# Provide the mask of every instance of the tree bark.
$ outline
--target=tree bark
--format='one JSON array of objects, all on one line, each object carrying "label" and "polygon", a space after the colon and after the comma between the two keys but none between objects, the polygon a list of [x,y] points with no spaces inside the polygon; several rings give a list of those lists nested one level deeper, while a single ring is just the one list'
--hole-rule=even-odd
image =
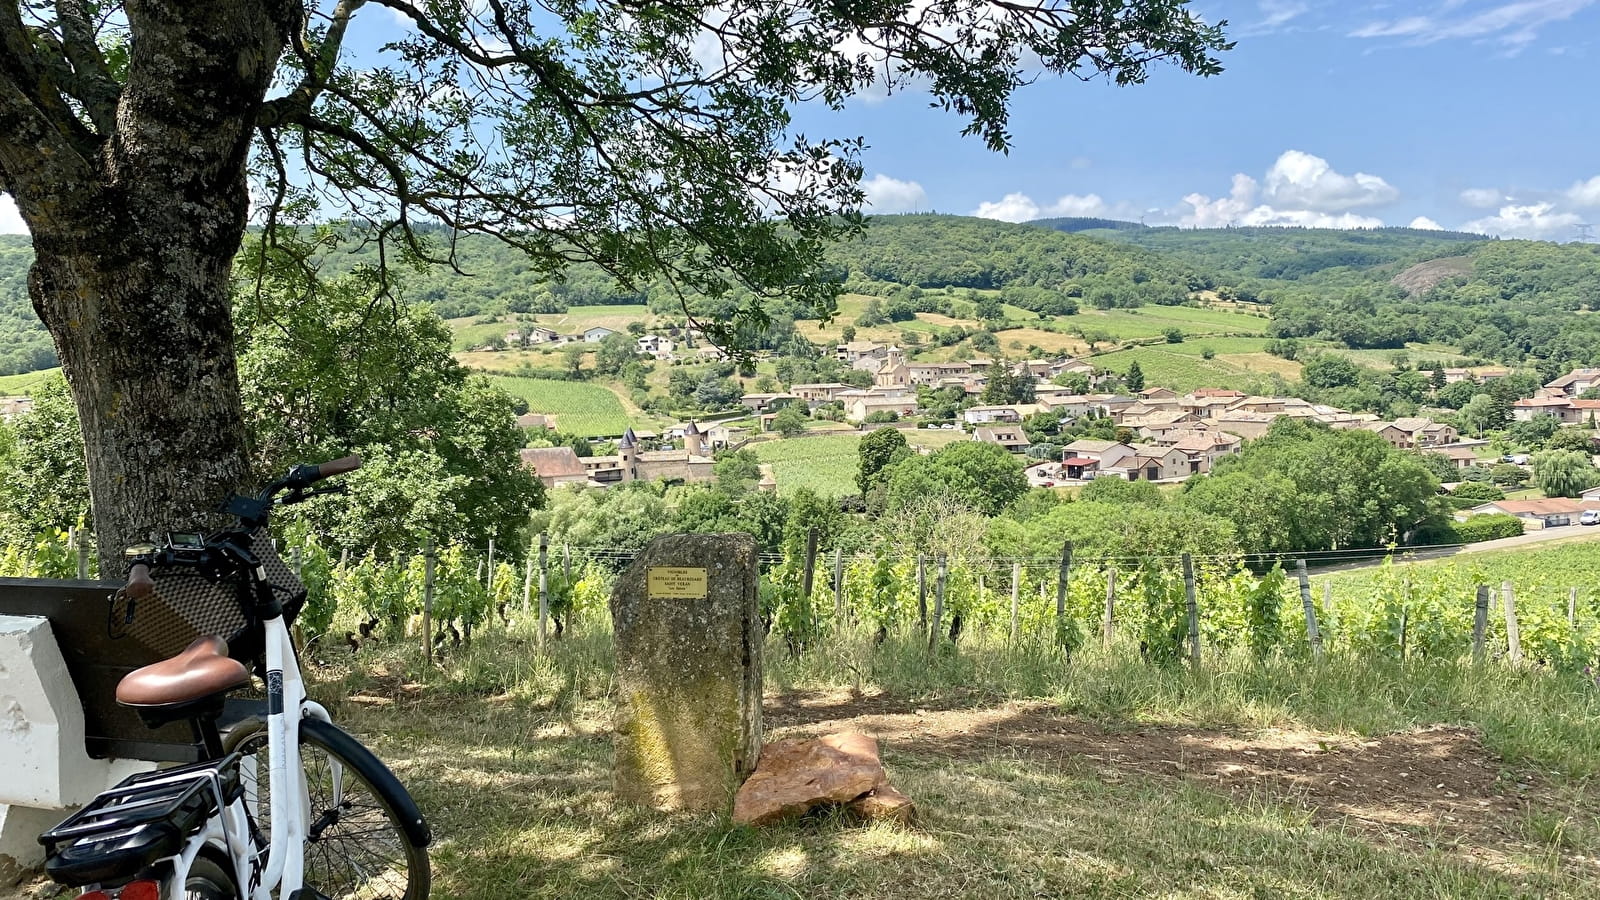
[{"label": "tree bark", "polygon": [[29,279],[30,298],[54,340],[82,422],[92,507],[103,572],[121,573],[121,548],[165,530],[189,530],[215,523],[219,502],[251,481],[233,342],[228,279],[248,216],[246,165],[254,123],[289,31],[298,20],[298,5],[284,0],[191,3],[132,1],[125,8],[133,38],[112,134],[91,134],[81,122],[61,122],[27,103],[26,66],[0,70],[0,186],[10,190],[33,235],[36,257]]}]

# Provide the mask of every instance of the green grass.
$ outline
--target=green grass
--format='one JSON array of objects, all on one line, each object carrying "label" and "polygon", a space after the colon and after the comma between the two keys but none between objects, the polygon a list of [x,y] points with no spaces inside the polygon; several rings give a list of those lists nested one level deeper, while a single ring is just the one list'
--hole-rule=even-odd
[{"label": "green grass", "polygon": [[789,494],[803,486],[821,495],[842,496],[857,493],[854,481],[858,465],[857,449],[861,436],[854,432],[847,434],[817,436],[757,443],[750,446],[762,462],[771,464],[780,494]]},{"label": "green grass", "polygon": [[596,384],[498,375],[489,375],[491,381],[513,395],[527,400],[531,412],[553,414],[557,417],[557,428],[562,432],[586,437],[617,436],[633,423],[619,398],[609,390]]},{"label": "green grass", "polygon": [[1184,307],[1147,306],[1135,309],[1095,310],[1087,309],[1073,316],[1056,317],[1050,325],[1054,330],[1066,332],[1078,329],[1101,332],[1119,341],[1161,337],[1170,328],[1177,327],[1188,336],[1192,335],[1232,333],[1261,334],[1268,330],[1268,320],[1229,311]]},{"label": "green grass", "polygon": [[1197,338],[1182,344],[1141,347],[1093,356],[1093,364],[1125,374],[1136,360],[1148,385],[1168,387],[1181,393],[1203,387],[1230,388],[1252,393],[1265,384],[1266,369],[1252,371],[1232,362],[1219,359],[1207,360],[1200,358],[1200,351],[1211,339]]},{"label": "green grass", "polygon": [[[721,816],[667,815],[622,804],[611,793],[612,658],[604,621],[581,618],[548,655],[534,654],[530,623],[489,628],[439,667],[424,665],[406,648],[377,646],[313,671],[312,693],[395,769],[433,825],[434,895],[439,898],[563,897],[610,898],[1172,898],[1568,898],[1593,896],[1590,862],[1600,848],[1594,797],[1578,783],[1546,787],[1523,766],[1552,764],[1543,751],[1582,756],[1597,771],[1595,691],[1536,674],[1440,665],[1399,668],[1334,658],[1319,666],[1222,660],[1201,674],[1143,665],[1132,646],[1113,656],[1091,651],[1074,662],[965,639],[959,651],[929,655],[922,641],[895,638],[875,649],[867,629],[823,642],[794,659],[775,636],[766,646],[768,733],[772,738],[862,727],[878,733],[890,778],[919,804],[919,824],[855,826],[834,815],[759,830],[734,826]],[[1321,802],[1323,762],[1366,753],[1360,741],[1437,723],[1467,723],[1495,751],[1506,733],[1542,719],[1560,719],[1567,745],[1506,758],[1491,788],[1507,812],[1479,813],[1469,793],[1455,816],[1420,815],[1377,792],[1356,802],[1394,815],[1378,824]],[[1244,778],[1229,786],[1197,769],[1196,752],[1250,743],[1289,728],[1311,747],[1281,780]],[[1272,755],[1233,750],[1239,770],[1272,769]],[[1460,826],[1457,815],[1479,816],[1493,825],[1478,831]],[[1006,697],[1044,697],[1042,705],[1006,706]],[[1403,769],[1376,768],[1372,778],[1404,778]],[[1424,732],[1418,762],[1431,751]]]},{"label": "green grass", "polygon": [[60,373],[59,367],[45,370],[11,375],[0,376],[0,395],[24,395],[29,393],[34,386]]}]

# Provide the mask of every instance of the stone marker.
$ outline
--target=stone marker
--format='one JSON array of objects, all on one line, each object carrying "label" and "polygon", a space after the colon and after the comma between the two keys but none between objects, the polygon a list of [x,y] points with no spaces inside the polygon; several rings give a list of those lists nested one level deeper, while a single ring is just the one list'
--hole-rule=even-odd
[{"label": "stone marker", "polygon": [[614,624],[619,701],[614,741],[614,784],[620,799],[666,810],[725,812],[744,778],[754,770],[761,746],[762,634],[757,602],[758,557],[755,540],[746,534],[683,534],[657,537],[620,577],[609,601]]},{"label": "stone marker", "polygon": [[[758,826],[799,817],[821,805],[851,803],[887,785],[886,775],[881,763],[876,740],[864,734],[847,732],[825,736],[814,740],[788,739],[776,741],[763,748],[757,769],[739,791],[734,805],[733,822]],[[860,810],[863,816],[879,810]]]}]

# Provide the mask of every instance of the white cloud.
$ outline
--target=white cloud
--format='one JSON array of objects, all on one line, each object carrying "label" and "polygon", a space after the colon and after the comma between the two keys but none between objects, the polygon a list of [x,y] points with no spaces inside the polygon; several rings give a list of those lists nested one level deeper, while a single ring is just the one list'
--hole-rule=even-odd
[{"label": "white cloud", "polygon": [[1259,186],[1255,179],[1242,173],[1234,175],[1229,196],[1214,199],[1198,192],[1187,195],[1182,200],[1189,209],[1174,211],[1178,224],[1190,227],[1207,228],[1235,226],[1295,226],[1313,228],[1375,228],[1384,226],[1381,219],[1346,212],[1336,213],[1307,209],[1281,209],[1259,201]]},{"label": "white cloud", "polygon": [[1025,194],[1018,192],[1006,194],[999,202],[982,201],[977,209],[972,212],[973,216],[1011,222],[1024,222],[1041,217],[1039,206]]},{"label": "white cloud", "polygon": [[0,194],[0,234],[25,234],[29,231],[22,219],[14,201],[9,195]]},{"label": "white cloud", "polygon": [[909,212],[927,208],[928,200],[926,192],[920,184],[914,181],[902,181],[880,173],[862,182],[861,186],[866,195],[866,203],[872,212],[882,214]]},{"label": "white cloud", "polygon": [[1461,202],[1473,208],[1488,209],[1496,208],[1511,198],[1504,196],[1504,192],[1493,188],[1468,188],[1459,194]]},{"label": "white cloud", "polygon": [[1410,17],[1388,22],[1377,22],[1369,23],[1350,33],[1350,37],[1365,38],[1377,38],[1418,35],[1431,31],[1434,27],[1433,21],[1426,17]]},{"label": "white cloud", "polygon": [[1051,203],[1041,206],[1026,194],[1015,192],[1005,195],[999,202],[984,202],[970,215],[1013,222],[1023,222],[1041,218],[1056,217],[1135,218],[1139,212],[1126,204],[1109,204],[1097,194],[1078,195],[1066,194]]},{"label": "white cloud", "polygon": [[1339,212],[1359,207],[1378,206],[1391,203],[1399,197],[1399,191],[1379,176],[1359,172],[1348,176],[1335,171],[1325,159],[1297,150],[1289,150],[1280,155],[1265,176],[1266,198],[1270,203],[1322,212]]},{"label": "white cloud", "polygon": [[1491,40],[1506,45],[1513,54],[1535,41],[1544,26],[1565,21],[1594,4],[1597,0],[1504,0],[1489,3],[1469,3],[1464,0],[1449,0],[1434,14],[1370,22],[1351,32],[1350,37],[1369,39],[1399,37],[1410,38],[1409,43],[1419,45],[1454,39]]},{"label": "white cloud", "polygon": [[1409,223],[1408,227],[1413,229],[1426,230],[1444,230],[1443,226],[1431,218],[1424,216],[1418,216]]},{"label": "white cloud", "polygon": [[1254,34],[1269,33],[1278,29],[1310,10],[1310,4],[1301,0],[1258,0],[1257,6],[1263,19],[1246,27],[1243,33]]},{"label": "white cloud", "polygon": [[1575,183],[1566,193],[1566,197],[1573,205],[1583,208],[1600,207],[1600,174],[1587,180]]},{"label": "white cloud", "polygon": [[1496,215],[1488,216],[1465,223],[1460,230],[1469,232],[1484,233],[1506,237],[1542,240],[1560,240],[1570,238],[1576,225],[1582,223],[1582,217],[1574,213],[1556,211],[1554,204],[1547,202],[1525,205],[1508,205],[1500,208]]}]

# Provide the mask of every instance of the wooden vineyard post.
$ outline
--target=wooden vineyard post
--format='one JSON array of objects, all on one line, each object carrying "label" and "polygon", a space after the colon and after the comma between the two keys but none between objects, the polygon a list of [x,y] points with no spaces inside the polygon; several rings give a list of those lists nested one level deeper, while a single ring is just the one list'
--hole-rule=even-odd
[{"label": "wooden vineyard post", "polygon": [[931,653],[936,649],[941,626],[948,575],[948,560],[942,554],[939,558],[935,594],[935,602],[932,619],[928,633],[928,648]]},{"label": "wooden vineyard post", "polygon": [[1519,665],[1522,661],[1522,649],[1520,639],[1520,633],[1516,610],[1514,589],[1512,582],[1508,581],[1502,583],[1502,595],[1504,602],[1505,618],[1510,662],[1514,665]]},{"label": "wooden vineyard post", "polygon": [[1114,639],[1117,571],[1114,567],[1107,570],[1107,584],[1102,625],[1102,635],[1103,645],[1109,649]]},{"label": "wooden vineyard post", "polygon": [[530,612],[533,586],[534,558],[530,553],[525,561],[525,570],[524,587],[521,608],[524,615]]},{"label": "wooden vineyard post", "polygon": [[1310,584],[1305,559],[1296,560],[1296,571],[1305,619],[1308,641],[1315,659],[1321,659],[1323,651],[1322,643],[1315,605],[1312,600]]},{"label": "wooden vineyard post", "polygon": [[842,547],[836,547],[835,552],[832,587],[834,595],[834,607],[835,627],[840,627],[844,621],[844,597],[843,593],[844,575]]},{"label": "wooden vineyard post", "polygon": [[495,569],[494,559],[495,557],[495,547],[494,540],[492,537],[488,539],[488,545],[485,588],[488,594],[492,597],[494,589]]},{"label": "wooden vineyard post", "polygon": [[925,554],[919,553],[917,557],[917,568],[916,572],[918,604],[917,628],[919,632],[927,628],[928,607],[927,602],[926,560]]},{"label": "wooden vineyard post", "polygon": [[435,573],[437,556],[433,539],[430,537],[426,542],[424,554],[425,563],[422,620],[422,641],[425,659],[431,659],[432,647],[432,617],[435,586]]},{"label": "wooden vineyard post", "polygon": [[[84,530],[73,527],[69,529],[69,540],[75,552],[76,558],[76,572],[78,580],[87,580],[89,570],[89,558],[88,547]],[[298,565],[295,572],[298,576]]]},{"label": "wooden vineyard post", "polygon": [[1185,589],[1191,664],[1197,672],[1201,663],[1201,652],[1195,578],[1191,554],[1185,552],[1182,557],[1182,565]]},{"label": "wooden vineyard post", "polygon": [[816,527],[808,530],[805,558],[802,581],[802,587],[804,595],[809,603],[813,590],[816,558],[819,537]]},{"label": "wooden vineyard post", "polygon": [[1059,567],[1056,599],[1055,622],[1057,645],[1065,646],[1067,627],[1067,617],[1066,604],[1073,547],[1071,540],[1063,543]]},{"label": "wooden vineyard post", "polygon": [[1408,576],[1402,580],[1402,604],[1399,625],[1399,656],[1402,663],[1406,660],[1408,635],[1409,615],[1410,581]]},{"label": "wooden vineyard post", "polygon": [[1019,640],[1019,623],[1020,583],[1022,575],[1022,569],[1020,561],[1013,561],[1010,597],[1010,641],[1014,646]]},{"label": "wooden vineyard post", "polygon": [[1576,611],[1577,607],[1578,588],[1573,587],[1569,589],[1567,617],[1569,628],[1576,629],[1577,625]]},{"label": "wooden vineyard post", "polygon": [[546,646],[549,613],[548,572],[548,535],[541,532],[539,547],[539,575],[538,580],[539,602],[538,647],[542,652]]},{"label": "wooden vineyard post", "polygon": [[1475,662],[1482,662],[1486,651],[1485,640],[1488,616],[1490,588],[1486,585],[1478,585],[1476,589],[1475,614],[1474,618],[1472,654]]},{"label": "wooden vineyard post", "polygon": [[813,594],[816,559],[818,549],[819,535],[817,529],[813,527],[808,530],[806,550],[802,581],[804,604],[802,608],[810,611],[810,620],[808,624],[812,634],[815,634],[818,626],[818,616],[814,604]]}]

